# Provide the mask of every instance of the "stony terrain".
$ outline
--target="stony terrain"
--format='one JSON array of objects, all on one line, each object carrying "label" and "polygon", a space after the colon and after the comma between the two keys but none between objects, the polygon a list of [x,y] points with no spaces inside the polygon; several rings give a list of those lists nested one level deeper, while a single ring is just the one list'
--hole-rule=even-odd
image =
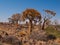
[{"label": "stony terrain", "polygon": [[60,38],[56,38],[56,37],[52,35],[49,35],[45,32],[47,31],[41,30],[39,30],[39,27],[35,26],[34,26],[33,30],[30,35],[28,35],[29,31],[28,33],[28,26],[27,28],[28,25],[23,26],[25,25],[20,26],[22,25],[20,25],[16,26],[12,24],[6,23],[0,23],[0,45],[60,45]]}]

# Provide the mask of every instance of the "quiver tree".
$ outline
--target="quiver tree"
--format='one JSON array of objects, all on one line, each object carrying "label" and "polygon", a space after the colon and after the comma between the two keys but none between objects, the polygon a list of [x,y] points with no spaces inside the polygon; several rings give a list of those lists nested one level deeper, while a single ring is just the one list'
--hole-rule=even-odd
[{"label": "quiver tree", "polygon": [[20,19],[21,15],[19,14],[15,14],[10,17],[12,18],[8,18],[10,23],[14,24],[18,24],[18,22]]},{"label": "quiver tree", "polygon": [[27,9],[23,12],[23,16],[22,16],[24,20],[27,19],[29,20],[29,35],[32,30],[32,21],[36,21],[39,20],[40,22],[41,18],[41,14],[36,10],[34,9]]},{"label": "quiver tree", "polygon": [[51,22],[49,21],[54,15],[55,17],[56,13],[52,11],[48,10],[44,10],[45,12],[45,18],[44,16],[43,21],[42,30],[44,30],[45,24]]}]

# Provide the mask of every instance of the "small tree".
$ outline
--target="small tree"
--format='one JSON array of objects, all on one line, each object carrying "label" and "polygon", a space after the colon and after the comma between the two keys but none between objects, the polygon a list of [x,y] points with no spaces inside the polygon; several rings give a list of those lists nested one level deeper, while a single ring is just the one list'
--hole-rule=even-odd
[{"label": "small tree", "polygon": [[36,10],[34,9],[27,9],[23,12],[23,16],[22,16],[24,20],[27,19],[29,19],[29,35],[32,30],[32,21],[34,20],[35,21],[39,20],[40,22],[41,18],[41,14]]},{"label": "small tree", "polygon": [[8,21],[14,24],[18,24],[19,19],[20,21],[20,16],[22,15],[19,14],[15,14],[10,17],[12,18],[7,18],[10,20]]},{"label": "small tree", "polygon": [[52,11],[48,10],[43,10],[46,12],[44,13],[48,13],[44,15],[46,16],[43,18],[43,21],[42,30],[44,30],[45,25],[48,20],[49,20],[54,16],[55,16],[56,13]]}]

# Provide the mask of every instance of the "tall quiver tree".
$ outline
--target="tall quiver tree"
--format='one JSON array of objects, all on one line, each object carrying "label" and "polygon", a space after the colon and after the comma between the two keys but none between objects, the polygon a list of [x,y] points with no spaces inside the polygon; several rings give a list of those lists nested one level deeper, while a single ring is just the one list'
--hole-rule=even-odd
[{"label": "tall quiver tree", "polygon": [[[51,18],[57,14],[54,11],[50,11],[50,10],[44,10],[45,11],[45,15],[43,19],[43,25],[42,25],[42,30],[44,30],[45,28],[44,29],[45,25],[49,19],[50,20]],[[49,22],[48,22],[49,23]]]},{"label": "tall quiver tree", "polygon": [[34,21],[35,19],[35,21],[39,20],[40,22],[41,18],[41,15],[37,10],[33,9],[27,9],[23,12],[23,16],[22,16],[24,20],[27,19],[29,20],[29,31],[28,29],[29,36],[32,30],[32,21]]}]

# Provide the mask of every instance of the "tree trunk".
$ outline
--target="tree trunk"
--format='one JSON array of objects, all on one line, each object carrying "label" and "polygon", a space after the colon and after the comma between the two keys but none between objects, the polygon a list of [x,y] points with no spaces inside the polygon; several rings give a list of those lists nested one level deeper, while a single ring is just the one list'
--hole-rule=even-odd
[{"label": "tree trunk", "polygon": [[46,29],[44,28],[45,26],[45,21],[44,21],[42,26],[42,30]]},{"label": "tree trunk", "polygon": [[18,20],[17,19],[15,23],[18,24]]},{"label": "tree trunk", "polygon": [[28,30],[29,36],[32,31],[32,20],[28,20],[30,21],[29,24],[29,32]]}]

